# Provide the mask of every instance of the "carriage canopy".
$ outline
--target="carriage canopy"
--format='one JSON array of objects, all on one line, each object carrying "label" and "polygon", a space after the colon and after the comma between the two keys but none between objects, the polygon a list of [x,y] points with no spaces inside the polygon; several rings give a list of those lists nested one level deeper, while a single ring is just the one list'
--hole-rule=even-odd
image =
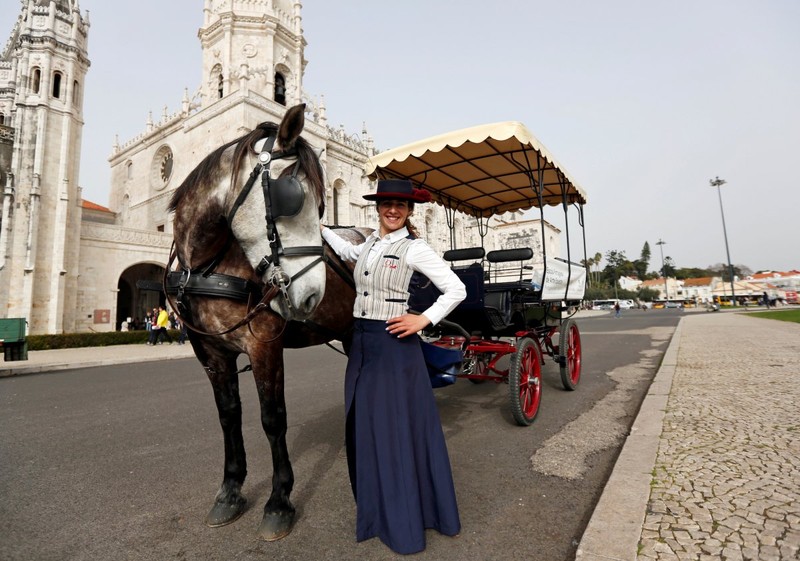
[{"label": "carriage canopy", "polygon": [[429,191],[434,201],[448,208],[481,218],[510,211],[523,210],[544,205],[573,204],[587,204],[586,193],[557,162],[545,147],[519,122],[509,121],[467,128],[436,136],[399,147],[374,156],[367,162],[366,173],[371,179],[408,179]]}]

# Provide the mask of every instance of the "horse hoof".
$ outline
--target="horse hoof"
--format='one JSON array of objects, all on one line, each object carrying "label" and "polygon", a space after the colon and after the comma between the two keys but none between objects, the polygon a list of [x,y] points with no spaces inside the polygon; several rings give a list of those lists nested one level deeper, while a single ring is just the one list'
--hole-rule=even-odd
[{"label": "horse hoof", "polygon": [[257,532],[260,539],[267,541],[275,541],[283,538],[291,532],[295,516],[294,512],[276,512],[272,513],[265,513]]},{"label": "horse hoof", "polygon": [[206,518],[206,525],[213,528],[223,526],[232,523],[242,516],[245,511],[246,501],[247,500],[240,496],[229,502],[216,501]]}]

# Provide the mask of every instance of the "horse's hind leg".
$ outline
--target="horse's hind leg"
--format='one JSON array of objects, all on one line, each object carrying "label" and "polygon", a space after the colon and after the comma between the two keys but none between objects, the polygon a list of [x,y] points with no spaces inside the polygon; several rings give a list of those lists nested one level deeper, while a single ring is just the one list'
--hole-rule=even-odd
[{"label": "horse's hind leg", "polygon": [[283,365],[282,349],[272,344],[260,361],[251,356],[261,408],[261,417],[262,425],[270,443],[273,463],[272,493],[264,509],[264,515],[258,530],[259,538],[269,541],[281,539],[290,533],[294,522],[295,510],[290,500],[294,479],[286,441],[287,419],[284,392]]},{"label": "horse's hind leg", "polygon": [[244,513],[247,501],[240,492],[247,473],[246,457],[242,432],[242,409],[239,391],[239,383],[236,364],[236,355],[209,360],[203,364],[212,386],[224,439],[224,475],[222,484],[216,496],[215,501],[206,518],[206,524],[211,527],[217,527],[232,523]]}]

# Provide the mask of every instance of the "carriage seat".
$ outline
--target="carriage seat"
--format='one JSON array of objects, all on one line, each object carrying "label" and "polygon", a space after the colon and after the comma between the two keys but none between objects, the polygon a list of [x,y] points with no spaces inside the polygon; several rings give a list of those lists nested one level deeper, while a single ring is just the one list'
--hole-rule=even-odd
[{"label": "carriage seat", "polygon": [[485,257],[491,266],[506,263],[519,263],[515,267],[495,267],[493,275],[490,268],[489,275],[490,281],[485,286],[485,310],[492,327],[496,331],[503,331],[511,326],[514,307],[514,302],[520,303],[525,297],[533,295],[535,288],[530,279],[526,277],[529,268],[523,263],[533,258],[533,250],[528,247],[490,251]]},{"label": "carriage seat", "polygon": [[483,247],[472,247],[470,248],[454,249],[445,251],[442,257],[446,261],[451,262],[472,260],[473,261],[478,261],[483,259],[485,255],[485,251]]},{"label": "carriage seat", "polygon": [[523,261],[531,259],[533,256],[533,250],[527,246],[523,248],[516,248],[490,251],[485,258],[491,263],[495,263],[519,261]]},{"label": "carriage seat", "polygon": [[452,266],[452,270],[459,278],[465,286],[466,296],[448,316],[448,320],[459,325],[469,333],[478,332],[485,330],[484,305],[484,293],[485,273],[481,261],[485,255],[485,250],[481,247],[447,250],[443,255],[443,259],[451,263],[471,260],[475,261],[468,265]]},{"label": "carriage seat", "polygon": [[[511,263],[518,262],[518,266],[504,267],[502,268],[498,266],[494,267],[493,281],[486,285],[487,291],[531,290],[531,280],[524,278],[526,272],[532,268],[523,263],[533,258],[533,250],[529,247],[490,251],[486,256],[487,260],[490,264],[489,276],[489,280],[492,280],[491,264]],[[505,280],[497,280],[501,278]]]},{"label": "carriage seat", "polygon": [[470,247],[472,248],[455,249],[444,252],[443,259],[451,263],[470,260],[475,261],[468,265],[452,266],[453,271],[465,285],[466,293],[466,298],[458,305],[457,309],[462,310],[475,310],[483,308],[484,281],[484,270],[480,262],[485,257],[485,251],[483,247]]},{"label": "carriage seat", "polygon": [[[474,262],[465,266],[451,266],[453,271],[465,285],[466,293],[466,298],[458,305],[457,310],[474,310],[483,308],[484,278],[484,271],[480,262]],[[415,272],[411,279],[409,289],[410,293],[409,304],[409,309],[422,313],[442,294],[425,276]],[[458,261],[479,260],[485,256],[485,250],[481,247],[450,250],[443,253],[443,259],[451,263]]]}]

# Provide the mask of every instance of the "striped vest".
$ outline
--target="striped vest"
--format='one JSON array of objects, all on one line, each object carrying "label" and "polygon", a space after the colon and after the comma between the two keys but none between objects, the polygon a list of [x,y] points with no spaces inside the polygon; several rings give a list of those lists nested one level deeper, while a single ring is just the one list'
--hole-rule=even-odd
[{"label": "striped vest", "polygon": [[407,265],[407,250],[413,239],[404,238],[392,244],[381,254],[375,257],[370,266],[366,265],[370,249],[376,240],[372,238],[363,249],[362,258],[357,261],[354,274],[356,285],[356,297],[354,305],[354,317],[363,319],[384,320],[405,314],[408,308],[409,282],[414,271]]}]

